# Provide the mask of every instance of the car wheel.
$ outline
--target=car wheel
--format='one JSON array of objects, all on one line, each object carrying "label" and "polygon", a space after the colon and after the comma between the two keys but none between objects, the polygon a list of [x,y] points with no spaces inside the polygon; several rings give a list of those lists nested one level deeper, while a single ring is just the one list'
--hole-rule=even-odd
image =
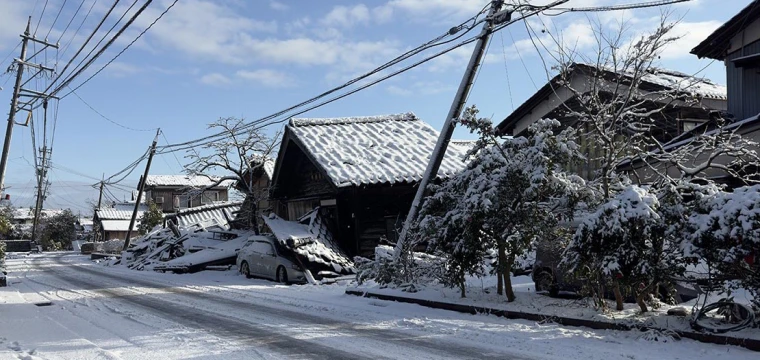
[{"label": "car wheel", "polygon": [[247,278],[251,278],[250,269],[248,263],[245,261],[244,260],[241,264],[241,273]]},{"label": "car wheel", "polygon": [[287,284],[288,282],[287,272],[285,268],[283,266],[279,266],[277,269],[276,280],[280,283]]},{"label": "car wheel", "polygon": [[550,271],[544,270],[537,274],[534,278],[536,292],[547,292],[550,296],[554,297],[558,295],[558,288],[555,282],[554,277]]}]

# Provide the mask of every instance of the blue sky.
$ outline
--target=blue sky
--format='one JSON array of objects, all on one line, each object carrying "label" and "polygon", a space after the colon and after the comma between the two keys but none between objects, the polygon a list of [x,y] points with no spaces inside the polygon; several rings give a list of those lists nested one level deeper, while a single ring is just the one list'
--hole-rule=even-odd
[{"label": "blue sky", "polygon": [[[48,128],[48,141],[53,141],[51,188],[45,208],[68,208],[88,214],[87,200],[97,200],[98,192],[89,185],[120,170],[140,156],[150,144],[157,126],[165,132],[158,145],[189,140],[209,134],[205,126],[220,117],[234,116],[254,120],[334,87],[436,36],[478,12],[488,0],[373,0],[361,1],[179,0],[178,4],[122,56],[76,92],[109,122],[73,95],[60,101],[53,140],[52,123]],[[594,52],[589,22],[598,23],[608,31],[624,20],[630,35],[640,34],[653,27],[662,10],[658,8],[609,13],[568,13],[553,17],[545,16],[514,24],[494,36],[468,102],[481,108],[481,114],[498,122],[545,83],[548,75],[541,60],[554,64],[540,44],[538,52],[525,29],[530,26],[548,46],[550,35],[560,36],[580,52]],[[331,117],[384,114],[411,111],[436,128],[440,128],[467,62],[472,47],[463,47],[441,58],[347,98],[302,115],[310,117]],[[61,39],[61,46],[73,41],[65,52],[48,51],[36,60],[52,66],[65,64],[113,2],[97,0],[88,19],[83,16],[95,0],[0,0],[0,58],[19,55],[15,48],[28,16],[32,15],[32,28],[42,38],[50,31],[49,40],[57,40],[81,3],[83,7]],[[673,19],[681,19],[673,33],[682,37],[662,53],[660,66],[702,76],[725,85],[724,64],[690,56],[689,50],[751,1],[747,0],[695,0],[670,7]],[[29,127],[15,126],[5,181],[15,206],[30,206],[35,190],[31,133]],[[167,0],[155,0],[124,35],[73,86],[77,85],[130,42],[172,2]],[[156,156],[150,173],[157,174],[181,173],[184,153]],[[6,115],[13,84],[13,74],[0,75],[0,105]],[[633,0],[571,0],[566,6],[576,7],[637,2]],[[109,28],[133,1],[123,0],[106,23]],[[142,164],[122,185],[133,188],[143,168]],[[122,199],[126,193],[116,187],[110,189],[114,196]],[[467,132],[458,129],[456,138],[473,138]],[[37,146],[42,142],[42,128],[37,127]],[[0,64],[3,70],[12,62],[9,57]],[[34,120],[41,124],[42,113],[34,113]],[[545,4],[549,0],[534,0],[532,4]],[[43,84],[45,78],[29,82]],[[84,22],[78,34],[73,30]],[[19,114],[20,122],[27,114]]]}]

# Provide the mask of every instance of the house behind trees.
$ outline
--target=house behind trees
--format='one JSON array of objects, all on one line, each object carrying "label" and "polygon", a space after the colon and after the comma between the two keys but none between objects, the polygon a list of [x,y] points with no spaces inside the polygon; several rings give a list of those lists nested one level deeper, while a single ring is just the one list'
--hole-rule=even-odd
[{"label": "house behind trees", "polygon": [[[564,125],[578,128],[579,136],[578,142],[582,148],[582,152],[591,160],[578,164],[574,171],[586,179],[591,179],[599,165],[595,159],[601,149],[582,135],[590,130],[573,115],[573,111],[582,111],[579,96],[591,95],[610,96],[610,102],[613,95],[606,90],[615,91],[617,96],[632,90],[627,87],[629,79],[627,74],[609,69],[581,63],[575,63],[569,66],[566,74],[558,74],[496,126],[497,133],[515,136],[522,135],[530,125],[542,118],[557,119]],[[656,68],[651,68],[643,75],[640,87],[633,92],[643,98],[642,104],[650,109],[658,109],[652,116],[655,125],[649,130],[658,141],[665,143],[710,120],[716,111],[726,110],[726,88],[704,79],[694,79],[688,75],[674,71]],[[661,95],[669,92],[675,96],[682,95],[689,101]]]}]

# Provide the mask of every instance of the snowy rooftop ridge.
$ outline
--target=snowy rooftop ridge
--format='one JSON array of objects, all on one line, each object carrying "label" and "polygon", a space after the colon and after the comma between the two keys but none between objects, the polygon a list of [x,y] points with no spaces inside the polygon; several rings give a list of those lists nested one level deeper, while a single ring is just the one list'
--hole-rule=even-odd
[{"label": "snowy rooftop ridge", "polygon": [[353,124],[362,124],[382,122],[393,121],[415,121],[419,120],[414,113],[410,112],[405,113],[384,115],[366,116],[348,117],[328,118],[291,118],[290,125],[295,127],[308,126],[330,125]]},{"label": "snowy rooftop ridge", "polygon": [[[303,119],[291,119],[288,129],[301,145],[302,149],[314,159],[315,165],[322,168],[335,186],[342,187],[377,184],[413,183],[421,180],[439,136],[438,132],[433,127],[417,118],[412,112],[388,115],[345,118]],[[451,140],[437,175],[440,178],[448,178],[460,172],[466,165],[465,157],[475,142],[471,141]]]},{"label": "snowy rooftop ridge", "polygon": [[[220,177],[211,177],[196,175],[198,176],[188,175],[148,175],[145,182],[145,186],[169,186],[192,187],[203,187],[213,185]],[[232,180],[224,180],[216,187],[229,187],[235,182]]]}]

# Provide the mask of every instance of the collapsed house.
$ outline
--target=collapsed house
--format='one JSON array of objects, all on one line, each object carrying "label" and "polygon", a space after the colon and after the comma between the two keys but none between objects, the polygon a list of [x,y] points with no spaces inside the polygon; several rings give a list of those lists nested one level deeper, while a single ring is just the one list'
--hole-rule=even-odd
[{"label": "collapsed house", "polygon": [[[411,113],[389,115],[340,118],[295,118],[290,120],[284,131],[271,183],[271,207],[278,217],[285,220],[296,221],[319,207],[318,214],[336,245],[350,256],[374,257],[374,248],[383,241],[394,243],[405,216],[408,211],[439,136],[438,132]],[[467,154],[474,142],[452,140],[437,175],[438,180],[455,175],[465,167]]]}]

